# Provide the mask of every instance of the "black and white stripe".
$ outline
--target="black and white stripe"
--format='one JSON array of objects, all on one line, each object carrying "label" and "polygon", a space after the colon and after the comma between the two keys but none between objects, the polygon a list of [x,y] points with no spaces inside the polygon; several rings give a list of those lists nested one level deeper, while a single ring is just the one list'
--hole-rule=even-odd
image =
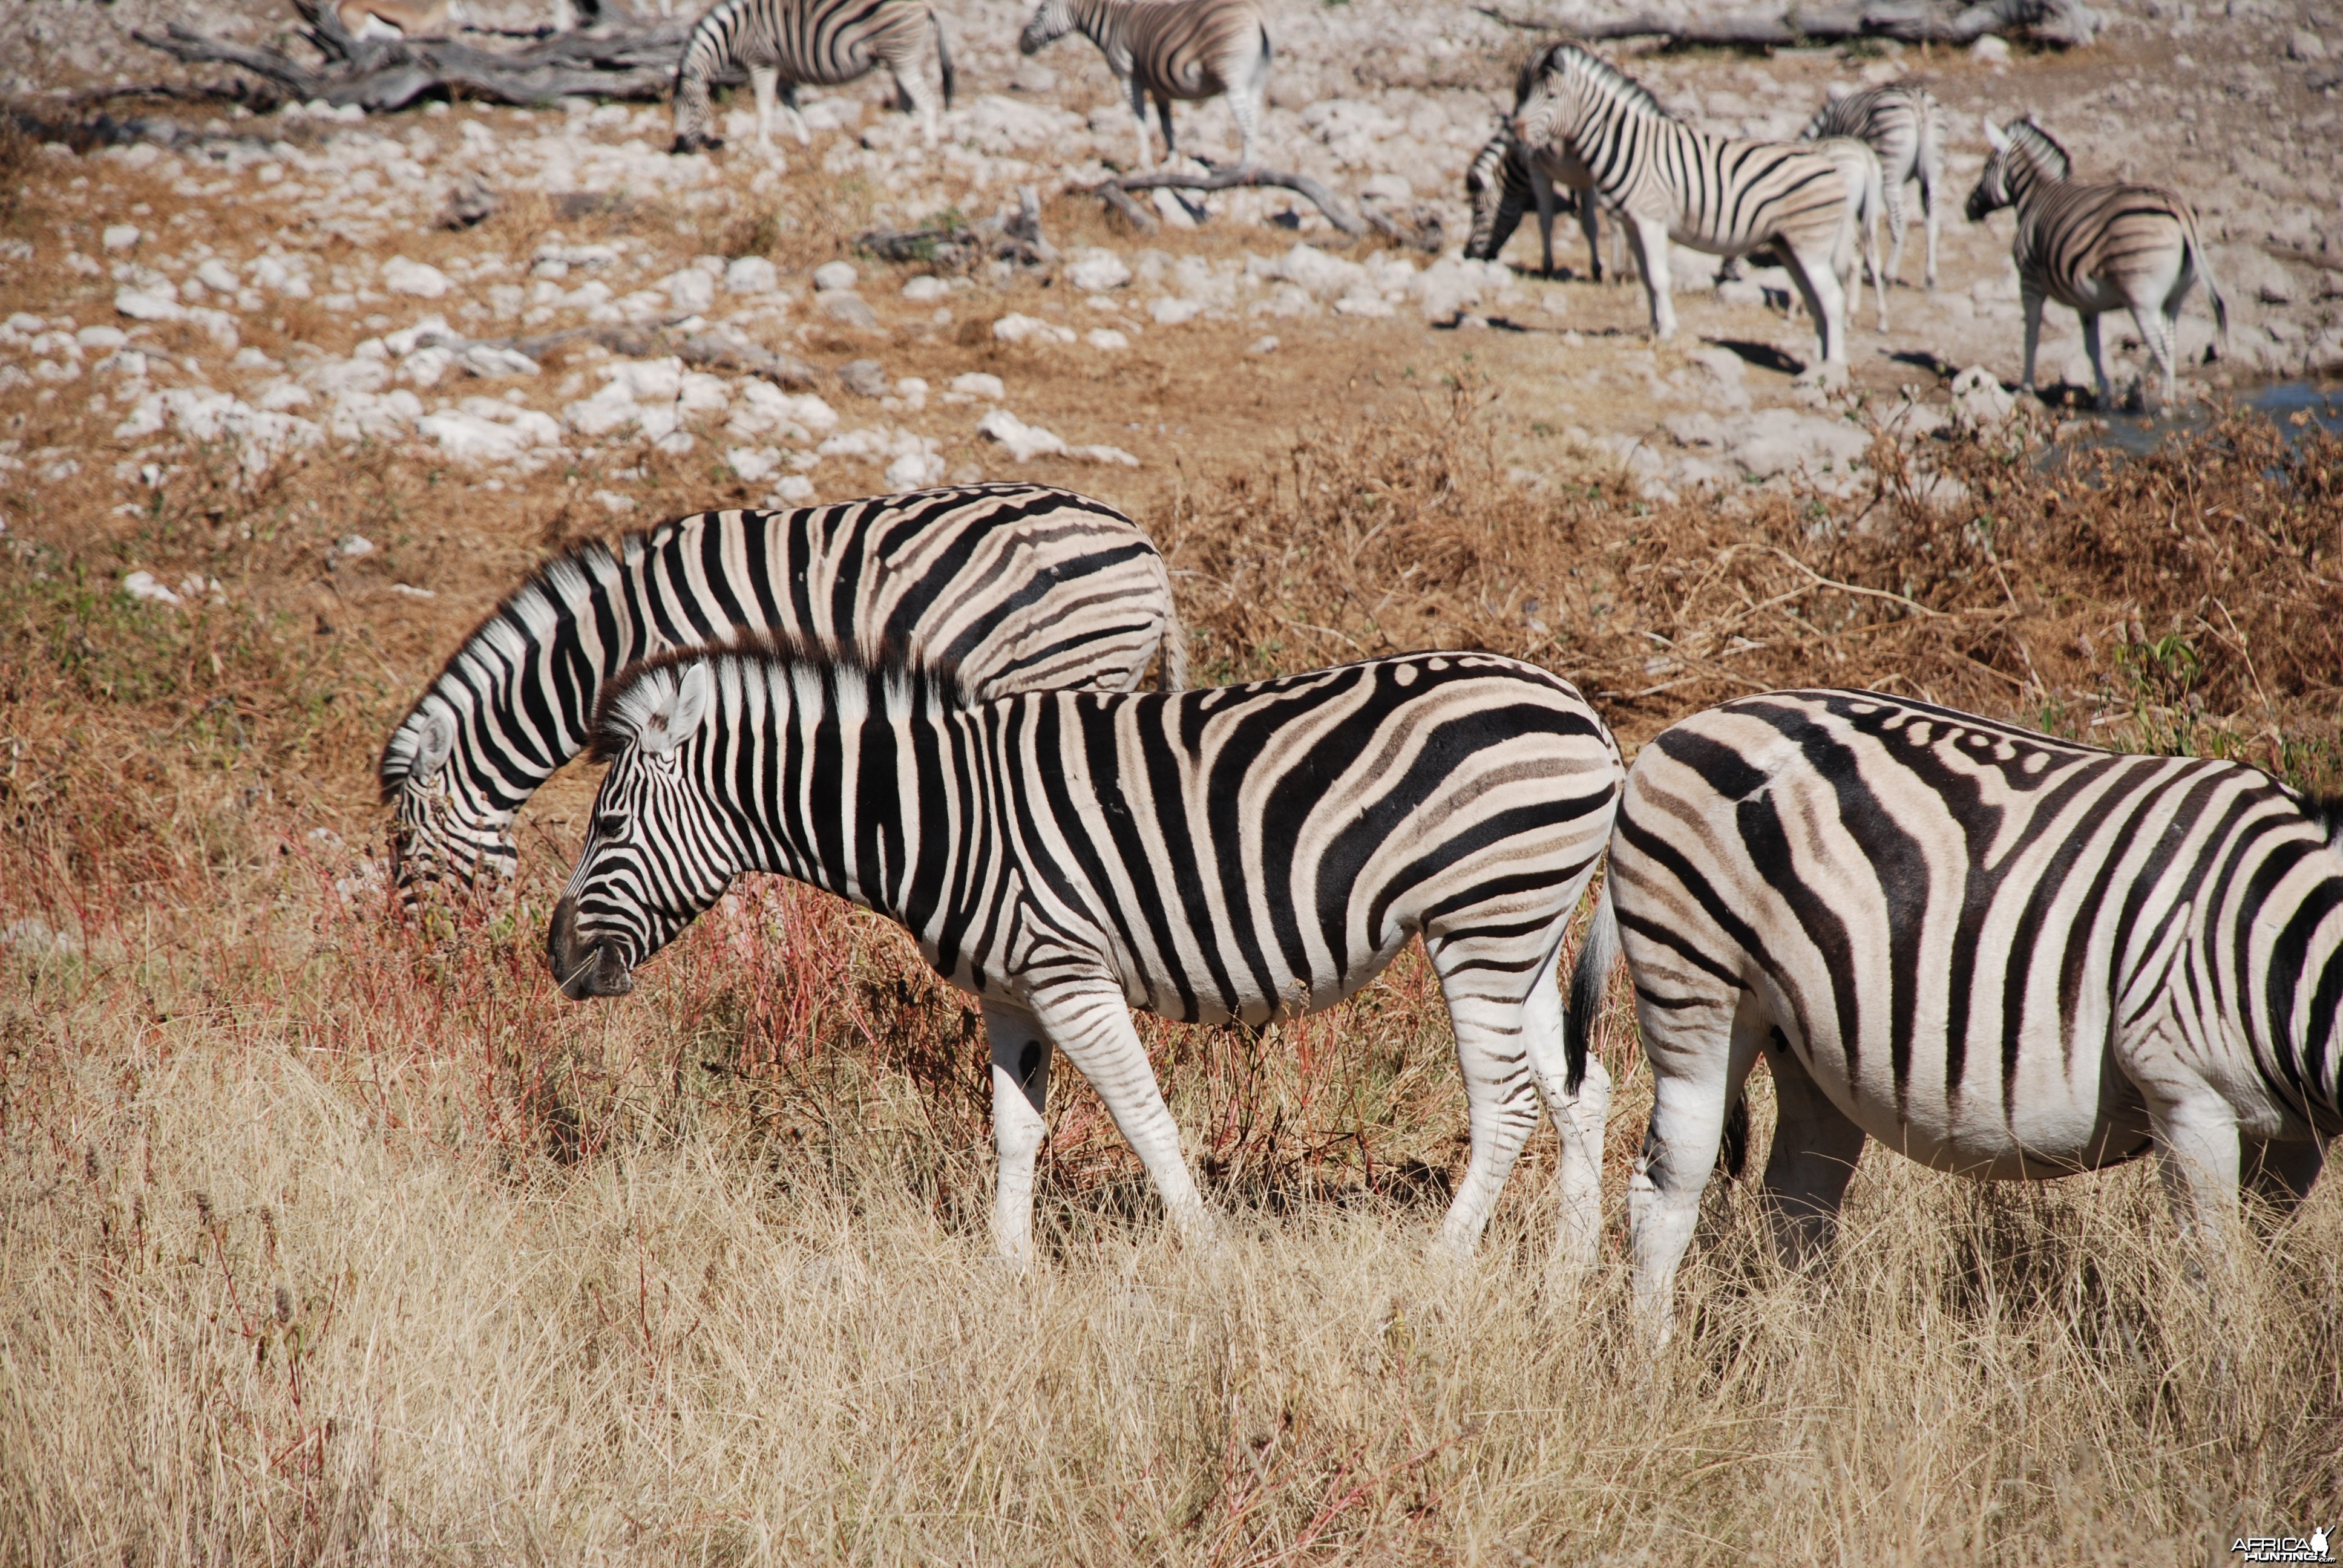
[{"label": "black and white stripe", "polygon": [[1251,167],[1273,52],[1263,13],[1256,0],[1043,0],[1020,35],[1019,50],[1029,56],[1071,31],[1080,31],[1100,47],[1109,69],[1126,91],[1135,119],[1139,168],[1151,164],[1145,102],[1152,95],[1162,126],[1167,159],[1174,150],[1171,103],[1225,95],[1242,138],[1240,166]]},{"label": "black and white stripe", "polygon": [[1135,1006],[1178,1020],[1267,1020],[1331,1005],[1366,984],[1419,933],[1447,999],[1470,1103],[1471,1155],[1441,1237],[1456,1252],[1472,1249],[1544,1098],[1564,1138],[1562,1256],[1592,1260],[1607,1080],[1599,1073],[1565,1093],[1562,1002],[1552,971],[1564,930],[1608,834],[1623,771],[1613,738],[1572,686],[1534,666],[1474,653],[1399,656],[1266,682],[1170,695],[1036,693],[972,703],[935,674],[846,665],[766,644],[668,656],[623,675],[603,704],[596,753],[611,760],[578,866],[555,912],[548,954],[566,993],[579,998],[629,990],[632,971],[748,871],[778,872],[836,892],[900,922],[940,976],[981,1000],[991,1050],[1001,1171],[995,1237],[1005,1257],[1030,1258],[1031,1181],[1051,1059],[1061,1049],[1104,1100],[1179,1224],[1210,1227],[1130,1011]]},{"label": "black and white stripe", "polygon": [[662,651],[760,630],[956,668],[971,689],[988,695],[1058,687],[1131,689],[1160,653],[1161,684],[1172,690],[1186,683],[1186,648],[1161,556],[1132,521],[1103,504],[1056,487],[1004,484],[933,489],[789,511],[729,510],[692,515],[615,541],[585,543],[548,561],[471,634],[389,739],[378,771],[386,799],[397,806],[397,849],[402,886],[450,875],[472,879],[486,862],[509,877],[517,853],[509,830],[520,805],[589,742],[591,719],[607,682],[629,663]]},{"label": "black and white stripe", "polygon": [[1845,298],[1837,277],[1853,238],[1844,180],[1832,160],[1808,146],[1712,136],[1669,116],[1640,85],[1576,45],[1557,43],[1543,50],[1524,71],[1513,120],[1521,147],[1567,184],[1570,166],[1583,166],[1597,196],[1626,224],[1630,244],[1644,276],[1655,337],[1670,338],[1675,328],[1669,273],[1670,241],[1721,256],[1741,256],[1770,242],[1782,256],[1818,327],[1824,363],[1841,367],[1845,361]]},{"label": "black and white stripe", "polygon": [[2024,387],[2033,389],[2042,309],[2048,298],[2077,310],[2102,407],[2111,396],[2099,336],[2099,316],[2113,308],[2127,308],[2161,376],[2164,401],[2170,403],[2176,389],[2178,311],[2201,276],[2224,338],[2227,330],[2226,304],[2211,274],[2192,207],[2167,188],[2126,184],[2087,185],[2073,181],[2067,153],[2028,117],[2001,127],[1984,122],[1992,151],[1966,206],[1972,223],[2006,206],[2016,208],[2016,228],[2012,253],[2019,276],[2025,326]]},{"label": "black and white stripe", "polygon": [[1938,222],[1936,187],[1941,174],[1942,114],[1939,105],[1924,87],[1898,83],[1831,98],[1818,110],[1801,136],[1806,140],[1849,136],[1869,145],[1880,162],[1883,176],[1883,202],[1890,235],[1887,276],[1897,276],[1908,225],[1902,192],[1907,182],[1918,181],[1926,236],[1926,286],[1933,290],[1937,283]]},{"label": "black and white stripe", "polygon": [[1865,692],[1815,690],[1749,696],[1692,717],[1654,739],[1631,770],[1611,848],[1609,888],[1574,985],[1573,1020],[1586,1016],[1617,947],[1624,946],[1654,1086],[1654,1111],[1628,1193],[1638,1302],[1664,1335],[1673,1279],[1745,1074],[1765,1055],[1781,1111],[1765,1181],[1785,1257],[1797,1261],[1825,1245],[1865,1135],[1936,1168],[1980,1178],[2046,1179],[2162,1151],[2184,1221],[2217,1242],[2234,1221],[2241,1175],[2283,1202],[2306,1191],[2343,1119],[2337,1071],[2343,1058],[2343,802],[2308,799],[2248,766],[2207,759],[2115,754],[1933,706]]},{"label": "black and white stripe", "polygon": [[1595,282],[1603,279],[1603,266],[1599,250],[1597,210],[1591,190],[1561,192],[1544,167],[1523,156],[1509,125],[1501,128],[1467,166],[1464,184],[1472,214],[1472,230],[1463,251],[1468,260],[1495,260],[1516,229],[1525,210],[1534,205],[1540,231],[1543,274],[1554,274],[1553,228],[1557,210],[1567,210],[1576,215],[1588,246],[1590,274]]},{"label": "black and white stripe", "polygon": [[[798,85],[834,85],[850,82],[884,65],[895,78],[900,107],[918,114],[927,145],[935,145],[939,111],[951,105],[956,76],[943,25],[925,0],[720,0],[694,25],[679,58],[673,95],[676,154],[724,145],[711,131],[710,78],[744,66],[749,71],[757,103],[759,146],[769,149],[777,85],[800,145],[809,142],[809,130],[795,106]],[[940,106],[922,70],[930,33],[940,82]]]}]

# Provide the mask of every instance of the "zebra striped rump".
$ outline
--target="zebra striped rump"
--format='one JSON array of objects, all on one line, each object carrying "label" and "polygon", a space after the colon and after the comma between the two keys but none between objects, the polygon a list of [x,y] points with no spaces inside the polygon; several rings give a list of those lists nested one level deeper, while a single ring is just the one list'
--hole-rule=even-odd
[{"label": "zebra striped rump", "polygon": [[865,668],[771,644],[668,655],[624,674],[603,700],[596,751],[611,761],[578,863],[557,910],[548,956],[568,995],[610,995],[744,871],[774,871],[830,890],[901,923],[940,975],[982,1000],[996,1052],[996,1130],[1003,1143],[1000,1244],[1013,1258],[1029,1251],[1031,1151],[1050,1052],[1062,1049],[1103,1096],[1182,1224],[1202,1214],[1128,1010],[1136,1006],[1174,1020],[1257,1023],[1332,1004],[1366,984],[1418,933],[1444,986],[1472,1105],[1473,1155],[1442,1237],[1469,1251],[1546,1094],[1565,1139],[1565,1253],[1591,1257],[1605,1078],[1566,1091],[1554,954],[1609,830],[1623,769],[1611,735],[1572,687],[1532,665],[1473,653],[1407,655],[1250,685],[1166,695],[1041,692],[978,702],[946,678],[904,667]]},{"label": "zebra striped rump", "polygon": [[1156,101],[1169,157],[1173,149],[1171,103],[1225,95],[1242,136],[1241,164],[1251,166],[1273,50],[1264,14],[1256,0],[1043,0],[1019,35],[1020,53],[1030,56],[1070,32],[1081,31],[1100,48],[1109,68],[1128,94],[1137,124],[1139,164],[1150,164],[1144,103],[1151,95]]},{"label": "zebra striped rump", "polygon": [[[1863,692],[1816,690],[1750,696],[1689,718],[1655,739],[1631,772],[1614,835],[1609,892],[1657,1086],[1653,1121],[1629,1194],[1641,1299],[1659,1320],[1744,1073],[1765,1055],[1782,1112],[1765,1179],[1785,1257],[1802,1258],[1823,1243],[1865,1135],[1935,1167],[1977,1177],[2043,1179],[2119,1161],[2160,1145],[2187,1199],[2183,1219],[2213,1238],[2226,1233],[2244,1171],[2281,1199],[2306,1189],[2343,1119],[2338,1073],[2343,1052],[2343,807],[2302,797],[2255,769],[2222,760],[2116,754],[1929,705]],[[1599,992],[1603,942],[1589,941],[1580,994]]]},{"label": "zebra striped rump", "polygon": [[1161,682],[1174,689],[1186,681],[1186,650],[1162,558],[1135,523],[1105,504],[1052,487],[1005,484],[940,488],[788,511],[734,510],[695,514],[615,541],[581,544],[544,563],[468,638],[388,739],[377,771],[385,799],[397,809],[393,839],[401,885],[478,874],[484,861],[509,877],[517,858],[509,826],[528,797],[588,743],[592,716],[608,681],[628,664],[664,649],[723,640],[743,630],[768,630],[871,655],[887,647],[912,662],[950,666],[980,694],[1057,687],[1130,689],[1160,654]]},{"label": "zebra striped rump", "polygon": [[1832,98],[1818,110],[1801,135],[1808,142],[1844,136],[1857,139],[1870,146],[1879,160],[1883,177],[1882,202],[1890,233],[1890,251],[1885,270],[1891,278],[1898,274],[1907,226],[1902,194],[1905,184],[1916,180],[1920,186],[1926,243],[1925,283],[1932,290],[1937,283],[1938,215],[1936,189],[1941,174],[1942,116],[1939,105],[1926,90],[1914,84],[1897,83]]}]

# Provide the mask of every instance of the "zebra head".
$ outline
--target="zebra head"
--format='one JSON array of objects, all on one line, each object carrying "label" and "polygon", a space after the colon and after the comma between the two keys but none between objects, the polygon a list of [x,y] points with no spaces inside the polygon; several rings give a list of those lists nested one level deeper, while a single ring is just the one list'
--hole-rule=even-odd
[{"label": "zebra head", "polygon": [[450,765],[458,735],[458,717],[437,698],[426,698],[390,737],[377,769],[385,801],[395,809],[388,841],[394,885],[409,902],[421,886],[448,879],[476,884],[485,867],[492,868],[497,880],[509,880],[517,869],[517,850],[509,834],[509,817],[490,811],[472,790],[462,788],[461,769]]},{"label": "zebra head", "polygon": [[702,17],[694,28],[679,60],[672,94],[675,133],[669,154],[679,156],[699,150],[716,150],[724,145],[723,138],[712,133],[712,105],[709,83],[710,75],[729,63],[729,40],[725,30],[729,19],[728,7],[719,6]]},{"label": "zebra head", "polygon": [[1494,259],[1521,221],[1523,204],[1517,197],[1511,202],[1507,165],[1513,155],[1510,133],[1502,128],[1473,158],[1465,174],[1465,187],[1472,211],[1471,231],[1463,254],[1469,260]]},{"label": "zebra head", "polygon": [[705,659],[682,667],[659,660],[613,686],[596,727],[595,755],[611,764],[598,794],[579,859],[553,913],[546,950],[562,993],[573,1000],[624,994],[632,989],[632,971],[720,898],[740,869],[709,795],[694,777],[697,748],[688,743],[705,728],[715,707],[715,675]]},{"label": "zebra head", "polygon": [[1020,35],[1019,46],[1021,55],[1031,55],[1073,29],[1076,23],[1070,0],[1043,0]]},{"label": "zebra head", "polygon": [[2071,159],[2061,146],[2028,116],[2011,121],[2006,127],[1996,127],[1988,117],[1983,127],[1991,150],[1965,208],[1969,221],[1976,223],[1993,212],[2014,204],[2026,186],[2038,180],[2064,181],[2071,176]]}]

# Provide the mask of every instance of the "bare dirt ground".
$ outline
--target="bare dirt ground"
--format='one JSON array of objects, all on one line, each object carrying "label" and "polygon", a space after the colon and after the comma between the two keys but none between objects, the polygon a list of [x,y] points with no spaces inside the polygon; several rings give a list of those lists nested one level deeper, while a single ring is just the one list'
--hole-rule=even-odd
[{"label": "bare dirt ground", "polygon": [[[1462,1151],[1463,1109],[1436,990],[1413,958],[1353,1004],[1267,1033],[1147,1028],[1202,1178],[1238,1237],[1225,1260],[1180,1253],[1099,1103],[1071,1080],[1052,1094],[1041,1274],[1020,1281],[984,1266],[986,1100],[971,1017],[885,925],[807,893],[744,887],[609,1006],[569,1006],[544,982],[540,936],[594,779],[573,769],[530,808],[518,889],[397,919],[385,898],[371,768],[384,734],[464,632],[551,546],[699,508],[837,498],[955,477],[1050,478],[1123,505],[1166,548],[1206,680],[1298,669],[1393,648],[1479,646],[1540,660],[1582,684],[1632,749],[1683,713],[1745,689],[1825,682],[1907,691],[2117,745],[2235,757],[2329,792],[2343,783],[2343,447],[2310,427],[2223,417],[2219,399],[2343,361],[2337,15],[2318,7],[2127,8],[2087,50],[1624,54],[1670,105],[1714,127],[1793,135],[1831,84],[1916,75],[1955,111],[1939,289],[1896,288],[1885,336],[1859,313],[1848,395],[1795,389],[1813,337],[1751,283],[1682,293],[1677,342],[1649,345],[1640,288],[1462,264],[1461,169],[1494,125],[1525,35],[1464,11],[1278,5],[1271,159],[1446,226],[1450,256],[1352,245],[1279,192],[1214,197],[1206,225],[1133,236],[1068,190],[1131,156],[1127,117],[1081,39],[1019,62],[1014,5],[954,8],[962,98],[932,153],[870,85],[807,99],[813,145],[760,159],[738,98],[724,152],[672,159],[663,106],[428,107],[368,121],[70,94],[191,80],[127,38],[172,18],[256,42],[288,26],[274,9],[117,2],[0,7],[0,67],[22,128],[0,141],[0,1555],[12,1561],[1858,1562],[2231,1562],[2231,1543],[2343,1518],[2343,1391],[2334,1306],[2343,1210],[2331,1182],[2208,1290],[2143,1166],[2030,1190],[1978,1190],[1872,1153],[1853,1188],[1845,1255],[1818,1280],[1775,1269],[1749,1193],[1718,1188],[1674,1356],[1649,1366],[1625,1320],[1616,1209],[1648,1100],[1626,1008],[1612,1004],[1609,1262],[1591,1282],[1548,1279],[1550,1141],[1533,1146],[1477,1267],[1436,1270],[1420,1253]],[[2026,108],[2065,138],[2084,171],[2169,182],[2199,206],[2235,330],[2216,358],[2201,293],[2183,317],[2195,432],[2134,463],[2046,459],[2082,416],[1950,387],[1966,367],[2014,382],[2020,348],[2006,219],[1960,221],[1986,113]],[[1008,208],[1031,185],[1058,264],[944,275],[856,252],[861,230]],[[709,331],[808,362],[809,392],[675,357]],[[2045,381],[2085,382],[2073,321],[2053,308]],[[474,228],[437,227],[452,199],[485,186],[501,205]],[[1233,148],[1223,109],[1182,112],[1187,145]]]}]

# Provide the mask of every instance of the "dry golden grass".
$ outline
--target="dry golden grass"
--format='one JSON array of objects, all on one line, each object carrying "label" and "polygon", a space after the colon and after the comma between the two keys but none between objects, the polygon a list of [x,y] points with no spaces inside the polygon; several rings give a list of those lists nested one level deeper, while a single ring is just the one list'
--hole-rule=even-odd
[{"label": "dry golden grass", "polygon": [[[1688,1333],[1654,1367],[1628,1332],[1617,1256],[1585,1286],[1547,1279],[1553,1144],[1534,1142],[1475,1267],[1433,1268],[1422,1254],[1462,1155],[1464,1117],[1435,987],[1413,957],[1349,1007],[1268,1032],[1147,1027],[1192,1155],[1237,1239],[1222,1259],[1182,1252],[1095,1099],[1061,1080],[1042,1175],[1043,1271],[1011,1279],[986,1261],[987,1096],[972,1017],[885,925],[799,890],[746,887],[610,1004],[571,1007],[548,987],[537,950],[582,782],[559,780],[525,819],[524,877],[512,900],[395,920],[363,869],[375,748],[489,588],[590,524],[560,478],[487,493],[411,452],[320,454],[247,486],[213,452],[126,516],[97,414],[0,395],[12,438],[85,453],[76,480],[4,493],[12,524],[0,577],[0,1562],[437,1561],[1187,1563],[2226,1562],[2236,1533],[2303,1531],[2343,1517],[2343,1203],[2330,1183],[2290,1225],[2260,1231],[2233,1284],[2199,1286],[2145,1166],[2036,1189],[1976,1189],[1875,1154],[1857,1178],[1836,1265],[1814,1281],[1775,1269],[1747,1193],[1719,1188],[1686,1287]],[[1172,551],[1204,668],[1222,679],[1433,643],[1524,653],[1582,680],[1628,740],[1753,684],[1880,683],[2114,741],[2237,755],[2334,786],[2343,452],[2244,421],[2112,472],[2043,471],[2005,448],[1954,443],[1936,458],[1968,499],[1939,507],[1885,447],[1875,496],[1652,508],[1591,457],[1524,487],[1505,477],[1506,411],[1466,384],[1184,470],[1141,518]],[[1622,1086],[1607,1152],[1614,1205],[1648,1099],[1620,1009],[1602,1032]],[[226,599],[173,611],[130,604],[114,586],[130,567],[219,577]],[[690,465],[649,457],[654,506],[732,499]],[[329,551],[350,530],[383,547],[360,563]],[[443,588],[429,606],[391,593],[397,579]],[[1167,413],[1204,394],[1166,373]]]}]

